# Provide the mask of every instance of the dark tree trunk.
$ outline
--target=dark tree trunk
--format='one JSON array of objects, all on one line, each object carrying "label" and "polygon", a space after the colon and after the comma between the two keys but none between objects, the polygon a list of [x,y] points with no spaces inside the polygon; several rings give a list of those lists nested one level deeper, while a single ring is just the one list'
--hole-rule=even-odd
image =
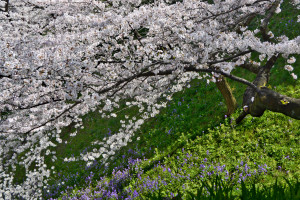
[{"label": "dark tree trunk", "polygon": [[[236,120],[237,124],[241,122],[248,114],[250,114],[255,117],[259,117],[263,115],[263,114],[266,109],[267,108],[257,101],[257,93],[253,88],[249,87],[245,91],[243,99],[243,112]],[[266,86],[269,80],[270,72],[271,69],[274,64],[279,56],[279,55],[275,56],[272,56],[265,65],[260,68],[257,74],[256,78],[253,82],[253,84],[259,88],[264,87]]]},{"label": "dark tree trunk", "polygon": [[282,95],[274,91],[269,89],[266,87],[262,87],[259,93],[257,94],[256,107],[261,108],[263,108],[274,112],[278,112],[296,119],[300,120],[300,99],[297,99]]},{"label": "dark tree trunk", "polygon": [[253,89],[254,88],[248,87],[245,92],[243,99],[243,111],[240,115],[236,120],[237,125],[249,114],[254,117],[258,117],[262,116],[265,110],[268,110],[281,113],[291,117],[295,119],[300,119],[300,99],[291,98],[280,94],[272,90],[267,88],[266,86],[269,80],[270,75],[270,71],[279,56],[279,55],[274,56],[269,59],[265,66],[260,67],[259,71],[258,71],[256,79],[254,80],[253,84],[259,88],[258,92]]}]

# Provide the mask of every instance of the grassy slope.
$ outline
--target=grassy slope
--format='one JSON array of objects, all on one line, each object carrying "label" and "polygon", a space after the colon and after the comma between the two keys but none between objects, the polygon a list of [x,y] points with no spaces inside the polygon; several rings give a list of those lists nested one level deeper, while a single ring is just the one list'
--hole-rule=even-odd
[{"label": "grassy slope", "polygon": [[[187,190],[194,193],[200,184],[200,177],[197,177],[202,171],[204,180],[211,178],[206,173],[216,170],[212,167],[216,167],[225,165],[230,175],[242,173],[246,181],[254,180],[247,176],[244,168],[247,163],[249,170],[253,177],[254,170],[262,172],[257,178],[257,182],[263,183],[266,186],[275,182],[275,177],[299,177],[299,138],[300,122],[280,114],[270,112],[266,112],[263,117],[259,118],[247,117],[243,123],[236,127],[232,127],[225,121],[221,120],[221,124],[212,129],[201,128],[201,126],[193,129],[192,126],[201,123],[201,117],[196,123],[189,127],[189,116],[188,111],[193,109],[186,109],[189,102],[178,104],[183,98],[177,97],[167,110],[167,114],[160,116],[159,121],[151,128],[146,128],[150,134],[137,135],[142,139],[134,142],[135,148],[132,146],[134,154],[124,152],[131,146],[124,148],[119,158],[117,157],[116,162],[122,161],[124,167],[118,168],[121,170],[126,168],[126,164],[125,160],[127,156],[134,158],[144,156],[152,161],[157,160],[161,160],[149,168],[148,160],[143,162],[138,166],[145,171],[141,174],[141,178],[134,177],[130,182],[131,187],[142,193],[145,191],[152,191],[148,188],[142,187],[143,183],[156,180],[160,183],[164,181],[168,184],[160,187],[165,195],[177,194],[178,190],[182,192]],[[289,93],[295,97],[300,97],[300,87],[299,84],[288,90],[284,87],[278,87],[278,91]],[[178,116],[171,115],[172,110],[183,108],[181,112],[182,116],[187,118],[186,122],[179,123]],[[168,130],[173,125],[170,122],[178,123],[178,126],[186,130],[168,134]],[[157,147],[158,153],[151,152],[150,147]],[[237,165],[244,169],[240,171],[236,170]],[[142,170],[135,170],[132,174],[136,174]],[[206,167],[205,171],[200,166],[204,164]],[[126,155],[125,159],[121,159],[121,155]],[[267,170],[267,175],[263,173],[263,169]],[[190,177],[181,177],[189,173]],[[200,110],[198,114],[203,114]],[[169,124],[164,124],[164,122],[169,122]],[[226,173],[222,175],[226,178]],[[184,183],[185,189],[182,188]],[[186,99],[190,98],[182,96]]]},{"label": "grassy slope", "polygon": [[[299,138],[300,122],[276,113],[267,112],[260,118],[247,117],[243,123],[236,127],[231,127],[224,119],[225,107],[221,94],[213,84],[207,85],[205,80],[196,80],[191,83],[192,87],[175,95],[174,100],[170,102],[167,108],[161,111],[160,115],[148,121],[136,134],[130,143],[115,155],[111,165],[105,167],[100,163],[96,163],[87,169],[84,162],[63,162],[64,157],[78,156],[85,151],[91,151],[99,146],[91,146],[90,143],[95,140],[101,140],[109,134],[114,134],[119,129],[118,122],[126,115],[134,115],[138,112],[136,108],[125,109],[119,112],[118,118],[102,119],[97,112],[91,113],[83,117],[85,128],[79,131],[75,138],[68,135],[76,129],[70,126],[64,129],[61,135],[63,140],[69,142],[60,144],[55,149],[58,160],[53,163],[50,156],[45,156],[48,165],[54,165],[58,173],[51,175],[50,187],[45,190],[44,198],[58,197],[60,193],[70,187],[70,191],[74,188],[84,188],[90,183],[95,186],[100,177],[106,175],[112,178],[112,172],[115,167],[120,170],[126,168],[131,159],[140,158],[148,158],[141,165],[145,174],[140,178],[134,178],[123,186],[142,185],[142,180],[148,176],[152,180],[159,176],[169,184],[162,186],[165,194],[171,195],[183,190],[183,183],[186,190],[194,192],[199,183],[180,176],[189,174],[195,178],[200,171],[200,164],[214,168],[225,164],[229,174],[233,174],[237,165],[241,166],[241,161],[247,164],[252,172],[265,164],[268,166],[268,173],[264,176],[260,176],[259,181],[267,185],[274,181],[274,177],[284,176],[290,178],[299,174]],[[282,69],[285,63],[281,58],[273,70],[270,84],[274,89],[288,95],[300,98],[300,91],[299,82],[293,81],[288,72]],[[290,10],[281,13],[270,23],[275,28],[271,30],[277,35],[285,34],[292,38],[299,34],[299,24],[295,23],[295,14]],[[234,89],[234,93],[240,106],[245,87],[229,80],[230,84]],[[243,70],[239,69],[233,73],[243,76],[249,80],[253,80],[253,75]],[[22,168],[18,168],[19,175],[14,182],[22,182],[24,176]],[[295,72],[300,77],[299,56],[295,56],[298,62],[294,64]],[[176,175],[177,179],[170,175],[168,168]],[[214,171],[207,168],[206,173]],[[172,184],[168,182],[176,179]],[[120,109],[126,108],[123,104]],[[254,54],[253,59],[258,59]],[[140,136],[140,140],[135,139]],[[91,172],[95,175],[90,176]]]}]

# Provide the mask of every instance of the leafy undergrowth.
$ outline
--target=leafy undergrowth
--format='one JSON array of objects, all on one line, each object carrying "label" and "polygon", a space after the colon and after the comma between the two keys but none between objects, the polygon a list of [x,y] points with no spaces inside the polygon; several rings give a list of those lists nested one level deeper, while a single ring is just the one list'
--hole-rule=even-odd
[{"label": "leafy undergrowth", "polygon": [[[62,199],[76,198],[81,199],[85,196],[93,198],[99,197],[122,199],[128,198],[131,199],[137,198],[152,199],[159,195],[171,198],[181,194],[183,199],[188,199],[200,192],[203,197],[209,197],[209,194],[217,195],[224,195],[231,199],[244,196],[248,192],[255,196],[251,199],[259,199],[258,197],[262,196],[271,198],[276,192],[281,191],[282,199],[296,199],[300,197],[299,188],[299,184],[296,180],[299,175],[299,168],[300,164],[299,157],[300,151],[299,146],[300,126],[300,122],[289,118],[281,114],[266,112],[263,117],[257,118],[248,117],[241,126],[232,127],[228,122],[230,119],[225,120],[225,123],[213,129],[209,129],[205,134],[197,133],[198,137],[194,140],[189,139],[195,132],[184,133],[177,141],[185,141],[184,148],[178,148],[171,156],[160,153],[156,153],[154,158],[147,160],[133,159],[129,159],[127,167],[121,169],[115,168],[111,176],[105,177],[96,184],[91,182],[89,187],[79,190],[75,190],[71,193],[63,195]],[[222,194],[217,194],[217,192],[215,180],[219,176],[219,184],[224,184],[220,189]],[[149,164],[161,159],[162,156],[164,161],[158,162],[149,170]],[[285,182],[283,178],[288,179]],[[274,189],[277,187],[282,189]],[[252,193],[256,190],[256,194]]]},{"label": "leafy undergrowth", "polygon": [[[65,176],[56,186],[56,191],[66,191],[59,199],[85,199],[85,197],[111,199],[129,199],[140,198],[149,199],[176,198],[189,199],[201,193],[201,198],[228,199],[241,198],[250,192],[252,199],[269,199],[275,196],[279,199],[299,199],[299,183],[297,179],[299,175],[299,150],[300,121],[292,119],[281,114],[266,111],[262,117],[258,118],[246,117],[242,124],[236,126],[229,122],[238,116],[239,112],[235,113],[231,118],[214,120],[215,124],[202,124],[203,117],[209,123],[209,113],[215,104],[209,104],[207,100],[199,97],[206,90],[206,96],[216,96],[217,92],[212,85],[206,85],[201,93],[196,92],[205,81],[194,81],[191,88],[175,97],[169,105],[157,118],[146,123],[141,130],[137,133],[128,146],[122,148],[111,162],[108,168],[96,162],[89,168],[81,170],[82,174]],[[300,84],[296,84],[289,87],[283,86],[277,86],[276,91],[298,98],[300,94]],[[216,107],[210,119],[225,112],[223,102]],[[218,176],[223,187],[211,189],[217,185],[214,181]],[[206,106],[202,106],[192,101],[206,101]],[[73,166],[72,163],[63,163],[67,165]],[[66,171],[60,173],[65,175]]]},{"label": "leafy undergrowth", "polygon": [[[101,163],[96,161],[89,167],[84,166],[86,163],[82,161],[70,162],[64,162],[63,158],[68,157],[77,156],[87,151],[91,151],[95,148],[100,148],[96,145],[90,146],[91,142],[95,140],[101,140],[105,137],[115,134],[118,129],[117,124],[125,114],[131,116],[135,115],[138,111],[134,108],[130,108],[123,111],[125,113],[120,113],[117,118],[105,119],[101,118],[97,113],[91,113],[83,118],[85,129],[79,130],[76,136],[70,138],[66,133],[75,131],[70,128],[66,128],[63,132],[67,136],[62,139],[68,141],[67,145],[61,142],[58,146],[56,155],[58,159],[55,163],[50,163],[58,170],[57,174],[52,175],[53,179],[51,186],[45,189],[44,198],[57,197],[61,192],[68,188],[72,189],[75,186],[85,186],[87,183],[97,181],[102,177],[112,173],[113,170],[125,168],[130,160],[141,158],[153,158],[158,152],[163,155],[184,146],[185,142],[179,141],[175,142],[186,130],[190,130],[195,133],[198,131],[204,132],[208,128],[218,125],[224,118],[225,109],[221,94],[213,84],[207,84],[205,80],[196,80],[191,83],[191,87],[185,91],[175,95],[173,101],[170,101],[166,109],[162,110],[158,116],[145,123],[142,127],[135,135],[130,143],[115,154],[110,166],[105,166]],[[196,133],[192,136],[196,139]],[[220,103],[209,103],[216,101]],[[147,168],[151,168],[150,164]]]}]

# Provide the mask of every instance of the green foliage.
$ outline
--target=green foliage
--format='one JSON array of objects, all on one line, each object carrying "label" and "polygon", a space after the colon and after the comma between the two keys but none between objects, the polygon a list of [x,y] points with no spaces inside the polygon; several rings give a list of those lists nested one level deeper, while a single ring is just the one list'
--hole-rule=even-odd
[{"label": "green foliage", "polygon": [[[96,169],[91,169],[100,176],[104,174],[110,177],[114,167],[119,166],[125,166],[128,158],[148,158],[148,160],[141,162],[139,166],[144,172],[142,178],[150,177],[151,181],[160,177],[164,181],[173,183],[161,187],[161,194],[165,197],[172,192],[176,194],[181,193],[185,196],[192,193],[197,195],[197,190],[210,181],[207,177],[197,182],[186,179],[179,179],[174,182],[174,178],[157,166],[163,164],[165,168],[170,168],[174,173],[185,172],[180,175],[189,174],[191,178],[195,178],[200,174],[199,165],[204,164],[203,160],[207,159],[206,163],[224,165],[231,175],[242,160],[252,169],[258,170],[261,166],[266,165],[267,174],[263,173],[252,179],[246,180],[241,186],[236,182],[232,185],[222,185],[223,193],[215,193],[216,198],[223,198],[228,189],[228,199],[245,194],[245,186],[248,191],[253,181],[257,182],[255,187],[259,187],[256,200],[273,194],[266,194],[267,189],[263,190],[264,186],[269,189],[275,185],[274,180],[280,177],[284,177],[291,181],[292,176],[299,177],[299,148],[300,122],[280,114],[266,111],[261,118],[246,117],[242,124],[237,126],[230,123],[231,118],[223,119],[217,117],[213,125],[199,123],[203,120],[209,122],[215,115],[209,113],[212,108],[220,116],[226,111],[224,104],[217,105],[204,98],[199,98],[204,91],[206,97],[215,99],[216,93],[213,85],[206,85],[204,81],[193,81],[190,88],[183,92],[177,94],[169,105],[158,117],[148,121],[133,138],[133,142],[118,152],[108,169],[101,173]],[[136,189],[142,184],[137,177],[137,171],[133,170],[131,179],[122,187]],[[279,92],[299,96],[299,85],[295,87],[287,87],[279,86],[275,89]],[[140,196],[147,198],[160,198],[158,193],[144,193]],[[81,181],[90,172],[83,170],[81,176]],[[290,187],[298,191],[299,186],[293,182]],[[284,189],[275,191],[282,191],[283,200],[288,193]],[[62,166],[66,165],[71,166],[75,164],[61,162]],[[108,127],[114,125],[108,121],[116,119],[111,119],[106,122]],[[190,189],[182,190],[183,183]],[[197,101],[201,101],[206,107],[198,105]],[[82,133],[82,140],[87,140],[86,136]],[[236,119],[238,112],[231,116]],[[200,198],[215,199],[209,196]],[[91,117],[91,119],[100,120],[100,119]],[[201,90],[201,94],[195,91]],[[237,176],[233,180],[238,181]],[[207,86],[202,88],[201,84]],[[97,122],[91,126],[96,126]],[[140,140],[135,139],[140,136]]]}]

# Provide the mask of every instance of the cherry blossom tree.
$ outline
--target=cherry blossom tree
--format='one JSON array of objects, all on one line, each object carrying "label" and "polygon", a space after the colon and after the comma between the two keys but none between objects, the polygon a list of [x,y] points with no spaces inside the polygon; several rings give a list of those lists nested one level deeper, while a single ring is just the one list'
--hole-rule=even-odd
[{"label": "cherry blossom tree", "polygon": [[[178,1],[156,0],[149,1],[133,0],[109,0],[105,1],[87,0],[0,0],[0,110],[1,114],[0,125],[0,197],[8,199],[18,196],[28,199],[38,199],[41,195],[41,188],[47,184],[47,178],[56,171],[45,164],[44,156],[52,153],[52,162],[56,160],[55,151],[50,152],[48,148],[62,142],[60,135],[62,128],[73,123],[76,128],[83,128],[81,117],[91,111],[99,110],[103,117],[116,117],[115,110],[119,108],[120,100],[126,100],[127,107],[138,106],[140,115],[120,121],[123,125],[117,134],[97,143],[103,145],[98,152],[88,153],[77,158],[89,162],[96,158],[108,161],[120,147],[125,146],[135,132],[145,120],[158,114],[160,108],[165,107],[173,94],[189,86],[190,80],[206,78],[210,81],[215,82],[225,98],[229,113],[233,112],[237,106],[225,77],[248,86],[244,95],[243,106],[244,110],[236,122],[240,122],[246,115],[261,116],[265,110],[279,112],[296,119],[300,119],[300,100],[282,95],[266,87],[270,76],[270,71],[279,57],[286,58],[289,65],[281,66],[291,73],[291,78],[297,79],[297,75],[292,72],[296,59],[291,55],[300,53],[300,36],[290,39],[285,36],[275,37],[268,29],[268,23],[272,17],[281,11],[280,4],[284,1],[276,0],[217,0],[211,1],[189,0]],[[231,74],[232,69],[241,67],[257,74],[255,81],[251,82],[241,77]],[[25,166],[26,180],[21,183],[13,183],[17,165]],[[257,16],[263,17],[260,27],[254,31],[248,30],[249,23]],[[264,65],[250,61],[250,55],[255,52],[260,53],[260,61],[265,61]],[[299,0],[290,1],[299,8]],[[36,166],[36,170],[31,170],[31,166]]]}]

